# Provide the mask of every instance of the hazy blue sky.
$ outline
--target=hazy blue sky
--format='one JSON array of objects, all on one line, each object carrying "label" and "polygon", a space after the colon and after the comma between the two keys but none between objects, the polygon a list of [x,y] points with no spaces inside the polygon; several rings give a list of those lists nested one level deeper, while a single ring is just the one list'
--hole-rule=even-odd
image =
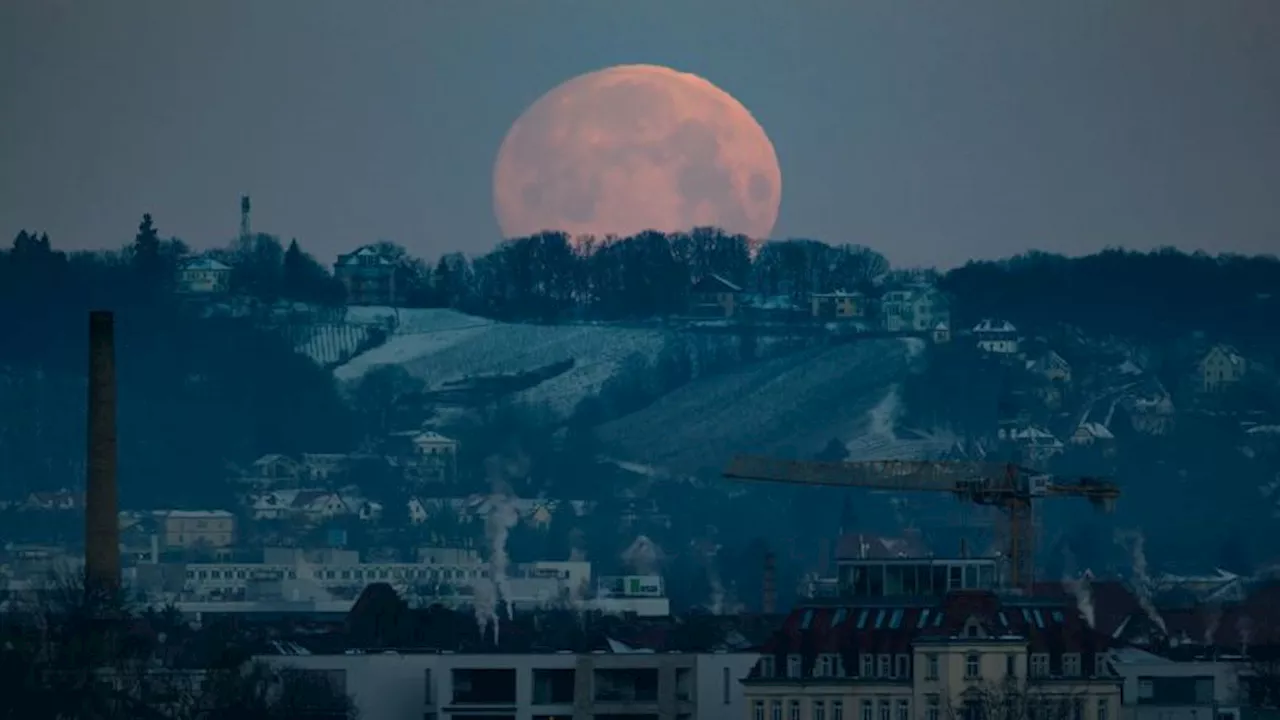
[{"label": "hazy blue sky", "polygon": [[742,100],[770,134],[782,164],[783,200],[775,235],[871,244],[900,264],[949,264],[1036,248],[1077,254],[1113,245],[1280,252],[1280,3],[1270,0],[857,1],[853,0],[527,0],[202,0],[4,0],[0,7],[0,233],[42,228],[62,247],[116,246],[130,240],[141,212],[152,211],[160,228],[199,247],[224,244],[237,232],[239,194],[252,193],[256,229],[297,239],[327,262],[340,251],[380,237],[402,242],[421,255],[486,250],[498,239],[490,189],[493,160],[507,127],[540,94],[573,75],[617,63],[657,63],[702,75]]}]

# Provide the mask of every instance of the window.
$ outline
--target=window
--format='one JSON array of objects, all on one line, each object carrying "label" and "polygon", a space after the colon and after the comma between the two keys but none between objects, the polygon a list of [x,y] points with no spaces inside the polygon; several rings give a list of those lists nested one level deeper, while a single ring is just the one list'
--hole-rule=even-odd
[{"label": "window", "polygon": [[861,676],[864,678],[871,678],[874,674],[874,657],[869,654],[863,654],[861,657]]},{"label": "window", "polygon": [[424,669],[424,704],[430,705],[434,696],[431,669]]},{"label": "window", "polygon": [[[788,714],[789,720],[801,720],[801,708],[799,700],[791,700],[789,706],[789,712]],[[1077,718],[1076,720],[1081,720]]]},{"label": "window", "polygon": [[794,679],[801,677],[801,656],[792,654],[787,656],[787,677]]},{"label": "window", "polygon": [[764,700],[755,700],[753,703],[753,720],[765,720],[765,715]]},{"label": "window", "polygon": [[978,653],[974,652],[966,653],[965,668],[965,679],[976,679],[980,677],[980,657]]},{"label": "window", "polygon": [[731,704],[731,673],[730,668],[726,667],[722,669],[722,704],[727,705]]},{"label": "window", "polygon": [[871,700],[863,700],[861,703],[861,720],[874,720],[873,704]]},{"label": "window", "polygon": [[815,668],[815,677],[834,677],[834,656],[827,654],[823,654],[818,656]]},{"label": "window", "polygon": [[891,708],[889,700],[881,700],[879,703],[879,720],[891,720]]},{"label": "window", "polygon": [[939,680],[939,656],[935,653],[931,653],[926,656],[926,680]]},{"label": "window", "polygon": [[1139,700],[1151,700],[1154,696],[1154,685],[1151,678],[1138,678],[1137,696]]},{"label": "window", "polygon": [[831,702],[831,720],[843,720],[843,701],[838,699]]},{"label": "window", "polygon": [[771,720],[782,720],[782,702],[779,700],[773,700],[771,704]]},{"label": "window", "polygon": [[940,714],[940,699],[938,695],[928,695],[926,701],[926,711],[925,720],[939,720]]},{"label": "window", "polygon": [[1049,674],[1049,656],[1045,653],[1035,653],[1030,656],[1030,668],[1029,673],[1030,677],[1036,678],[1047,677]]},{"label": "window", "polygon": [[900,654],[896,656],[895,663],[895,677],[901,679],[905,679],[909,677],[908,668],[908,656],[904,654]]},{"label": "window", "polygon": [[775,662],[774,657],[770,656],[761,657],[760,664],[760,677],[770,678],[775,676]]},{"label": "window", "polygon": [[1109,665],[1109,655],[1106,653],[1096,653],[1094,662],[1095,662],[1093,674],[1096,677],[1106,676],[1110,674]]},{"label": "window", "polygon": [[1065,653],[1062,658],[1062,671],[1064,676],[1069,677],[1078,677],[1081,673],[1081,657],[1079,653]]},{"label": "window", "polygon": [[886,678],[890,676],[891,672],[891,657],[885,653],[878,656],[878,672],[877,677]]},{"label": "window", "polygon": [[909,701],[901,698],[897,703],[897,711],[896,720],[910,720],[910,708]]},{"label": "window", "polygon": [[1016,677],[1016,670],[1017,656],[1013,653],[1006,655],[1006,675],[1012,677]]},{"label": "window", "polygon": [[826,720],[826,700],[813,700],[811,703],[811,720]]},{"label": "window", "polygon": [[1109,700],[1106,698],[1101,698],[1097,700],[1096,716],[1096,720],[1108,720],[1109,712]]},{"label": "window", "polygon": [[1072,703],[1072,707],[1071,720],[1084,720],[1084,699],[1075,699]]}]

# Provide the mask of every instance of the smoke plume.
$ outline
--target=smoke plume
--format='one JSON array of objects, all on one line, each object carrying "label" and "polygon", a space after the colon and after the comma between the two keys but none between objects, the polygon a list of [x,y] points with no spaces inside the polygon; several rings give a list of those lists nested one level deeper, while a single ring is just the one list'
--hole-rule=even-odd
[{"label": "smoke plume", "polygon": [[1157,610],[1151,596],[1151,580],[1148,573],[1148,565],[1144,547],[1145,539],[1140,531],[1135,530],[1125,532],[1117,531],[1115,538],[1117,543],[1127,548],[1131,555],[1134,575],[1133,582],[1136,599],[1144,612],[1167,638],[1168,632],[1166,623]]},{"label": "smoke plume", "polygon": [[1091,584],[1087,576],[1074,577],[1074,558],[1070,551],[1066,551],[1066,561],[1064,565],[1064,576],[1062,582],[1065,589],[1074,597],[1081,615],[1090,629],[1096,628],[1096,612],[1092,595]]},{"label": "smoke plume", "polygon": [[[489,550],[489,583],[477,583],[475,604],[477,621],[482,633],[489,622],[493,622],[495,645],[498,640],[497,608],[499,602],[505,604],[508,621],[513,618],[513,607],[507,573],[509,562],[507,543],[511,529],[518,523],[519,515],[509,480],[524,478],[528,471],[528,460],[522,453],[513,457],[490,456],[484,463],[491,490],[488,500],[488,511],[485,518],[485,535]],[[480,586],[485,586],[485,597],[480,593]]]},{"label": "smoke plume", "polygon": [[645,535],[639,535],[621,555],[622,562],[636,575],[649,575],[656,574],[661,564],[663,556],[661,548]]},{"label": "smoke plume", "polygon": [[1241,655],[1247,657],[1249,648],[1253,637],[1253,621],[1247,616],[1242,615],[1237,620],[1235,624],[1237,633],[1241,644]]},{"label": "smoke plume", "polygon": [[1213,648],[1216,644],[1216,634],[1220,626],[1223,612],[1221,606],[1215,602],[1208,605],[1208,616],[1204,633],[1203,641],[1206,648]]}]

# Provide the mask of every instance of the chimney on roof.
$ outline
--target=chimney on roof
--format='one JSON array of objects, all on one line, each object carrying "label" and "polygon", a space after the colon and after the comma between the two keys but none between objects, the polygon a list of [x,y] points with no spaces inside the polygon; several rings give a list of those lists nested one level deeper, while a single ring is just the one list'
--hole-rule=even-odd
[{"label": "chimney on roof", "polygon": [[89,318],[89,356],[87,410],[87,460],[85,534],[85,588],[87,592],[102,593],[113,592],[120,587],[120,570],[117,482],[116,394],[114,346],[114,317],[111,311],[92,311]]},{"label": "chimney on roof", "polygon": [[770,550],[766,550],[764,557],[762,612],[766,614],[772,614],[776,612],[776,581],[775,554]]}]

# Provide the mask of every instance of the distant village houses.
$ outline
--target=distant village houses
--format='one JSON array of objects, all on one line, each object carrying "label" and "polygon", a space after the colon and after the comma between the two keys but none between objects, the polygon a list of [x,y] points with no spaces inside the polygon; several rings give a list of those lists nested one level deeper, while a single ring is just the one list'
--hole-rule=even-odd
[{"label": "distant village houses", "polygon": [[839,290],[834,292],[824,293],[814,293],[810,295],[810,305],[811,317],[819,319],[856,319],[865,317],[867,313],[867,299],[862,293]]}]

